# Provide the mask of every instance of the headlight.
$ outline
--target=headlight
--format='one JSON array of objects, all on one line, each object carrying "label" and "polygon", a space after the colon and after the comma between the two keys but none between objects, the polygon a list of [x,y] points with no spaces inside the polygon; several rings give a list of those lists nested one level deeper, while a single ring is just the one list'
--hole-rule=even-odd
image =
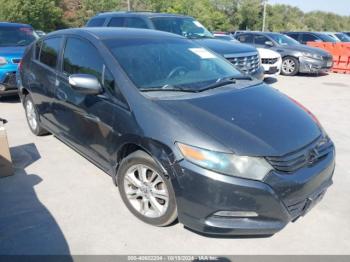
[{"label": "headlight", "polygon": [[2,57],[0,57],[0,66],[8,64],[7,63],[7,62],[6,58]]},{"label": "headlight", "polygon": [[208,150],[179,143],[176,143],[185,159],[197,165],[210,170],[220,173],[228,175],[257,180],[263,180],[266,175],[273,169],[267,162],[264,158],[259,157],[237,156],[239,155],[217,152]]},{"label": "headlight", "polygon": [[315,59],[320,60],[324,59],[322,57],[322,56],[315,54],[304,52],[301,54],[306,57]]}]

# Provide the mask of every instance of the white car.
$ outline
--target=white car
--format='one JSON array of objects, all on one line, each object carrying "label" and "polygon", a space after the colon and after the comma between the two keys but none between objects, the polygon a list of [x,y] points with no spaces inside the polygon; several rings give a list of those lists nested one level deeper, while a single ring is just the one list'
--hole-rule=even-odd
[{"label": "white car", "polygon": [[282,59],[280,54],[272,50],[271,50],[264,48],[257,48],[258,51],[260,56],[262,66],[264,67],[265,75],[279,75],[281,70]]}]

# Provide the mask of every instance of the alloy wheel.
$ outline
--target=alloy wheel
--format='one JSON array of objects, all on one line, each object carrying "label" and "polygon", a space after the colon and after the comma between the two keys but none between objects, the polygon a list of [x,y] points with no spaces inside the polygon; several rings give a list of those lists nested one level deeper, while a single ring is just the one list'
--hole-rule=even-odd
[{"label": "alloy wheel", "polygon": [[293,73],[295,71],[296,65],[295,61],[291,59],[288,58],[284,60],[282,64],[282,69],[284,73],[289,74]]},{"label": "alloy wheel", "polygon": [[32,102],[33,101],[27,100],[26,105],[26,114],[28,121],[29,124],[32,129],[32,130],[36,130],[36,129],[38,125],[36,113],[34,106]]}]

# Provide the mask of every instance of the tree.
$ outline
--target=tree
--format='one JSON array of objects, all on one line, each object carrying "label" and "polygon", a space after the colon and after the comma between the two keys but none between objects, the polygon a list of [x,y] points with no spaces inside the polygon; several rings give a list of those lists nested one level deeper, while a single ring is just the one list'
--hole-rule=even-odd
[{"label": "tree", "polygon": [[15,22],[30,24],[36,29],[47,31],[54,30],[62,26],[62,10],[58,7],[58,3],[52,0],[0,0],[0,20],[4,21]]}]

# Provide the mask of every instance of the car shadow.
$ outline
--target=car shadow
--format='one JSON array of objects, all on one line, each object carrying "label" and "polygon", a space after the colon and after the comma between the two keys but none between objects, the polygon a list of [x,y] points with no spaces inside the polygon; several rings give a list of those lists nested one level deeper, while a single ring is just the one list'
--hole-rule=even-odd
[{"label": "car shadow", "polygon": [[71,261],[69,246],[60,228],[55,219],[48,209],[41,203],[35,191],[35,186],[39,184],[43,181],[41,177],[35,174],[28,174],[24,169],[41,158],[35,144],[27,144],[19,146],[10,149],[14,167],[14,175],[6,177],[0,178],[0,255],[65,255],[65,261]]},{"label": "car shadow", "polygon": [[268,84],[273,84],[279,81],[278,80],[276,77],[266,77],[264,80],[265,83]]},{"label": "car shadow", "polygon": [[15,96],[10,96],[0,97],[0,103],[19,103],[20,101],[20,99],[18,95],[13,95]]},{"label": "car shadow", "polygon": [[311,77],[320,77],[329,75],[329,73],[325,72],[322,72],[318,73],[299,73],[295,76]]}]

